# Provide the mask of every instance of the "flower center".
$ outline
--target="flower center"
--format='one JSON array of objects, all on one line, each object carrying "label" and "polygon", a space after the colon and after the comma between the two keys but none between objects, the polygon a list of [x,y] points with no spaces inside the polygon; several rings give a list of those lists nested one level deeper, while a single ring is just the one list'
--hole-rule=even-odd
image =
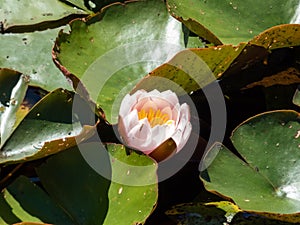
[{"label": "flower center", "polygon": [[150,107],[148,111],[145,111],[145,109],[141,109],[138,113],[138,116],[139,120],[146,118],[147,118],[149,122],[151,127],[158,125],[168,124],[172,122],[171,121],[167,113],[162,113],[160,109],[156,110],[156,111],[151,108]]}]

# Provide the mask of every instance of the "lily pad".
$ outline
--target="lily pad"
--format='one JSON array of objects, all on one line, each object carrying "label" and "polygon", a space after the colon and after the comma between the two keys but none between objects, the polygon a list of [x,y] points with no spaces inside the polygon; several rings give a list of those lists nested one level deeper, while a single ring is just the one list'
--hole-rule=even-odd
[{"label": "lily pad", "polygon": [[299,4],[298,0],[290,0],[283,2],[279,0],[263,1],[258,2],[250,1],[223,1],[221,2],[216,0],[210,1],[189,0],[184,2],[177,0],[168,0],[167,2],[171,15],[183,22],[191,31],[217,45],[222,43],[227,44],[237,44],[241,42],[246,42],[250,40],[255,36],[267,29],[277,25],[291,23],[295,24],[299,23],[299,17],[297,17]]},{"label": "lily pad", "polygon": [[[1,0],[0,2],[1,6],[0,11],[0,22],[2,22],[4,27],[4,31],[12,31],[12,26],[19,26],[18,30],[22,30],[21,26],[26,26],[35,24],[31,30],[45,28],[52,26],[50,24],[65,17],[72,15],[77,15],[73,19],[78,15],[87,14],[84,11],[67,5],[60,1],[54,0],[43,0],[39,1],[29,0],[24,0],[20,1],[14,0]],[[56,27],[63,24],[57,25],[56,23]]]},{"label": "lily pad", "polygon": [[274,49],[288,47],[295,46],[299,46],[300,44],[300,24],[290,24],[286,25],[281,25],[270,28],[260,34],[251,40],[250,43],[253,44],[257,45],[262,46],[267,49]]},{"label": "lily pad", "polygon": [[54,64],[51,57],[51,51],[56,37],[61,27],[56,29],[50,29],[45,31],[19,34],[8,34],[0,35],[0,46],[1,50],[0,55],[0,67],[9,68],[19,71],[30,76],[30,85],[38,86],[48,91],[52,91],[58,88],[72,89],[71,85],[67,81],[64,76]]},{"label": "lily pad", "polygon": [[[0,196],[0,221],[4,224],[11,224],[19,222],[41,222],[55,224],[80,224],[84,225],[93,224],[118,224],[122,225],[144,223],[146,219],[152,211],[157,199],[157,182],[151,185],[141,186],[129,186],[112,182],[99,174],[89,166],[80,153],[77,147],[75,147],[50,157],[47,161],[36,168],[37,173],[44,190],[33,184],[25,177],[20,177],[5,189]],[[156,165],[151,159],[144,155],[139,155],[135,153],[128,155],[122,145],[108,145],[108,153],[106,149],[100,160],[105,168],[111,172],[111,176],[117,176],[123,173],[127,174],[122,179],[128,183],[132,179],[145,179],[156,177]],[[152,170],[137,177],[135,173],[129,174],[114,164],[114,160],[120,160],[133,166],[141,166],[152,165]],[[91,153],[95,150],[99,150],[99,143],[94,142],[82,144],[79,147]]]},{"label": "lily pad", "polygon": [[231,152],[224,146],[220,144],[215,144],[205,157],[204,162],[206,170],[201,173],[201,178],[207,190],[217,193],[226,198],[232,199],[242,210],[258,213],[271,217],[286,221],[299,222],[300,205],[299,203],[300,189],[298,175],[300,153],[299,152],[299,141],[300,133],[299,114],[291,110],[278,110],[264,113],[249,119],[236,128],[233,133],[231,138],[234,145],[245,161],[239,158]]},{"label": "lily pad", "polygon": [[[74,109],[73,105],[76,94],[62,89],[57,89],[47,95],[36,104],[28,113],[17,127],[12,119],[16,110],[18,99],[16,99],[16,105],[9,105],[1,117],[4,121],[0,122],[6,126],[3,129],[5,134],[1,141],[0,163],[13,163],[41,158],[61,151],[70,147],[76,145],[77,141],[83,140],[94,132],[95,118],[90,118],[91,112],[89,104],[79,97],[76,97],[76,102],[77,106]],[[11,119],[7,121],[4,115],[7,110]],[[18,94],[19,88],[19,81],[13,90]],[[20,78],[21,82],[25,79]],[[9,107],[13,107],[12,111]]]},{"label": "lily pad", "polygon": [[[151,90],[155,88],[161,90],[171,89],[179,95],[192,92],[202,88],[216,80],[220,80],[219,84],[224,92],[226,93],[242,89],[242,90],[258,86],[262,86],[267,87],[277,85],[287,85],[299,83],[299,71],[295,66],[299,52],[300,38],[300,34],[297,30],[298,28],[300,32],[300,25],[286,25],[285,27],[269,29],[248,43],[241,43],[237,46],[227,45],[221,45],[216,47],[202,48],[184,50],[176,54],[172,59],[153,70],[138,83],[132,92],[140,89]],[[278,31],[287,34],[284,30],[290,30],[289,36],[284,40],[282,36],[278,36],[278,42],[266,41],[265,37],[269,34],[275,35]]]},{"label": "lily pad", "polygon": [[192,49],[184,50],[175,55],[171,60],[153,70],[137,84],[133,91],[140,89],[150,90],[155,89],[162,91],[168,89],[170,89],[180,95],[200,89],[211,83],[221,76],[231,65],[238,57],[247,45],[246,43],[243,43],[238,46],[225,45],[216,47]]},{"label": "lily pad", "polygon": [[[114,4],[106,8],[100,13],[87,19],[86,22],[82,20],[76,20],[71,23],[71,33],[61,32],[56,42],[54,50],[54,60],[64,73],[72,79],[75,88],[80,89],[77,85],[80,79],[83,85],[90,95],[91,99],[101,106],[110,122],[117,122],[117,115],[112,115],[112,108],[114,104],[118,105],[120,100],[137,82],[141,78],[157,66],[170,59],[175,53],[184,48],[183,34],[181,29],[181,24],[169,15],[164,2],[157,0],[152,0],[148,1],[142,1],[130,2],[126,4]],[[200,40],[197,45],[194,41],[194,47],[202,46]]]},{"label": "lily pad", "polygon": [[[108,195],[110,201],[109,202],[108,212],[103,225],[118,224],[122,225],[133,224],[143,224],[154,209],[158,196],[158,188],[156,171],[157,167],[156,163],[151,159],[145,155],[140,155],[134,152],[129,155],[126,154],[126,150],[124,146],[115,144],[110,144],[107,146],[110,157],[110,161],[112,168],[112,180]],[[134,184],[140,184],[139,186],[135,186]],[[150,185],[141,185],[144,183]],[[147,166],[146,170],[142,169]]]},{"label": "lily pad", "polygon": [[266,225],[290,225],[291,223],[287,222],[279,221],[273,218],[268,218],[264,216],[241,211],[237,206],[230,202],[226,201],[222,201],[218,202],[212,202],[206,203],[198,202],[186,203],[173,206],[172,208],[165,213],[176,222],[181,225],[199,224],[216,225],[224,224],[243,225],[263,224]]},{"label": "lily pad", "polygon": [[[101,176],[92,169],[83,159],[77,147],[73,148],[51,157],[43,164],[36,169],[39,177],[43,186],[49,194],[51,198],[55,200],[67,213],[75,224],[84,224],[88,225],[99,224],[103,224],[103,222],[107,213],[109,200],[108,197],[108,192],[110,185],[110,181]],[[87,146],[82,146],[86,151],[90,151],[91,145],[85,145]],[[108,160],[107,164],[102,166],[110,167]]]},{"label": "lily pad", "polygon": [[29,221],[36,224],[41,224],[38,222],[43,222],[55,224],[73,224],[72,220],[69,217],[60,206],[47,195],[41,188],[34,184],[30,182],[28,178],[22,176],[18,178],[1,193],[0,200],[0,220],[1,224],[6,225],[14,224],[25,220],[27,225]]}]

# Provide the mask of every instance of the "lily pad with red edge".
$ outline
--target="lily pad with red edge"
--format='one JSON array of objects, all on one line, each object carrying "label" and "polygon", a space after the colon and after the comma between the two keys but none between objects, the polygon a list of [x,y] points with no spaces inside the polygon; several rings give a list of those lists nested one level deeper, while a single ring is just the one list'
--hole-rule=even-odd
[{"label": "lily pad with red edge", "polygon": [[237,0],[239,1],[224,1],[212,0],[208,1],[188,0],[183,2],[179,0],[168,0],[167,4],[171,15],[184,23],[189,29],[203,38],[217,45],[224,44],[236,44],[249,41],[254,37],[264,31],[276,25],[289,24],[295,24],[299,23],[297,16],[299,4],[298,0],[290,0],[283,2],[279,0],[261,1],[260,2],[247,0],[248,1]]},{"label": "lily pad with red edge", "polygon": [[[16,84],[12,88],[9,98],[9,105],[2,105],[3,111],[1,117],[2,131],[1,136],[0,163],[14,163],[37,159],[53,154],[71,147],[84,140],[95,132],[95,125],[97,121],[95,114],[92,110],[90,104],[74,93],[63,89],[58,89],[48,94],[39,101],[27,112],[20,119],[16,118],[19,108],[23,106],[18,103],[23,101],[27,89],[25,77],[17,73]],[[11,101],[15,101],[14,105]]]},{"label": "lily pad with red edge", "polygon": [[87,12],[75,7],[66,4],[61,1],[53,0],[40,0],[42,1],[26,0],[19,1],[13,0],[1,0],[0,2],[1,6],[0,11],[0,20],[3,24],[3,32],[25,32],[37,30],[44,30],[48,28],[58,27],[67,23],[71,20],[75,18],[80,17],[87,15]]},{"label": "lily pad with red edge", "polygon": [[[221,45],[216,47],[204,48],[200,48],[184,50],[176,54],[172,59],[153,70],[139,82],[133,90],[133,92],[139,89],[151,90],[154,88],[161,90],[171,89],[180,95],[186,93],[199,90],[217,79],[221,81],[220,84],[224,92],[230,92],[234,90],[239,90],[243,88],[250,88],[252,81],[254,86],[263,85],[268,81],[268,85],[282,84],[286,85],[299,82],[298,75],[299,71],[295,66],[299,52],[300,41],[300,25],[293,24],[274,27],[265,31],[247,43],[241,43],[237,46],[227,45]],[[266,37],[272,37],[272,41],[266,40]],[[264,81],[263,78],[270,76],[269,80]],[[289,59],[288,63],[282,60],[284,58]],[[277,41],[273,42],[278,35]],[[256,82],[262,80],[261,84]],[[270,75],[274,75],[275,79]]]},{"label": "lily pad with red edge", "polygon": [[236,149],[240,153],[244,160],[238,157],[221,144],[215,144],[203,159],[203,170],[200,177],[208,191],[219,194],[225,198],[234,201],[239,207],[242,210],[263,215],[280,220],[291,222],[300,222],[300,206],[299,201],[300,191],[298,171],[299,170],[300,146],[300,134],[299,113],[291,110],[280,110],[263,113],[253,117],[245,121],[234,130],[231,139]]},{"label": "lily pad with red edge", "polygon": [[[118,3],[110,5],[96,15],[90,17],[85,20],[75,20],[70,23],[71,31],[67,33],[65,31],[60,33],[56,41],[53,53],[54,60],[63,73],[72,79],[74,85],[78,92],[88,92],[92,100],[101,106],[105,112],[107,120],[114,123],[117,122],[118,105],[120,101],[143,76],[159,65],[167,61],[176,53],[184,48],[184,44],[181,23],[168,14],[166,6],[164,2],[159,0],[150,0],[148,1],[132,1],[125,4]],[[199,40],[198,43],[194,43],[192,47],[203,46]],[[83,86],[77,86],[80,80]]]},{"label": "lily pad with red edge", "polygon": [[64,88],[72,91],[72,87],[61,72],[55,65],[52,60],[51,51],[54,43],[53,43],[59,31],[62,27],[54,29],[49,29],[44,31],[27,33],[12,33],[0,35],[0,68],[9,68],[23,73],[30,76],[30,85],[37,86],[42,88],[48,91],[52,91],[58,88]]}]

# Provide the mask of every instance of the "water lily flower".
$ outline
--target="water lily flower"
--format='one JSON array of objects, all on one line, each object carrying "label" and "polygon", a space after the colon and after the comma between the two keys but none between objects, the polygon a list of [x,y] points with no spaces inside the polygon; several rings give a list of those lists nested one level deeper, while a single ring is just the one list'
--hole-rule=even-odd
[{"label": "water lily flower", "polygon": [[186,143],[191,133],[192,127],[190,120],[190,108],[186,103],[180,104],[177,95],[173,92],[169,90],[161,92],[155,90],[148,92],[143,90],[139,90],[131,95],[127,94],[122,101],[120,107],[118,128],[121,138],[125,144],[146,154],[150,154],[162,144],[169,140],[173,140],[176,145],[176,152],[180,151]]}]

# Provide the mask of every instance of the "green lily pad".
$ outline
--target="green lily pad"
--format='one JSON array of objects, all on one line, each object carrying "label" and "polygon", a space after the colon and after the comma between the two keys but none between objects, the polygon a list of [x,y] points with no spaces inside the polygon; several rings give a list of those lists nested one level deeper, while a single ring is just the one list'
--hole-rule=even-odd
[{"label": "green lily pad", "polygon": [[[144,155],[140,155],[134,152],[129,155],[126,154],[126,150],[124,146],[115,144],[108,144],[107,148],[110,155],[110,161],[112,168],[112,180],[108,195],[110,201],[109,202],[108,212],[103,225],[118,224],[122,225],[133,224],[143,224],[154,209],[158,196],[158,188],[156,170],[157,170],[157,166],[152,159]],[[145,171],[143,167],[148,167]],[[150,185],[141,185],[144,183]],[[139,184],[139,186],[134,186],[135,184]]]},{"label": "green lily pad", "polygon": [[238,46],[225,45],[216,47],[206,48],[201,48],[184,50],[175,55],[171,60],[153,70],[137,84],[133,91],[140,89],[150,90],[155,89],[162,91],[168,89],[170,89],[180,95],[194,91],[204,87],[214,81],[222,75],[241,54],[247,46],[247,43],[243,43]]},{"label": "green lily pad", "polygon": [[[242,89],[248,89],[257,86],[262,86],[267,87],[277,85],[287,85],[299,83],[299,72],[295,65],[299,49],[300,32],[295,30],[300,29],[300,25],[287,25],[284,27],[279,27],[267,30],[255,39],[248,43],[241,43],[237,46],[225,45],[214,47],[183,50],[175,55],[171,60],[153,70],[138,83],[132,92],[140,89],[151,90],[155,88],[161,90],[171,89],[179,95],[192,92],[204,87],[217,79],[220,80],[219,84],[224,92],[226,93]],[[285,41],[282,36],[278,36],[278,42],[264,42],[266,35],[269,34],[275,35],[278,30],[284,33],[284,29],[291,30],[290,35]],[[290,58],[289,62],[283,61],[283,58]]]},{"label": "green lily pad", "polygon": [[[47,161],[36,168],[37,173],[40,179],[43,189],[33,184],[25,177],[20,177],[10,185],[1,193],[0,200],[0,220],[1,224],[11,224],[19,222],[41,222],[55,224],[80,224],[84,225],[93,224],[118,224],[122,225],[144,223],[151,212],[157,200],[157,182],[151,185],[141,186],[131,186],[113,182],[105,178],[99,174],[89,166],[80,153],[77,147],[72,148],[52,156]],[[106,169],[111,171],[111,176],[117,176],[121,174],[126,174],[122,181],[129,183],[133,179],[151,179],[156,177],[156,164],[147,156],[134,153],[127,155],[123,146],[111,144],[105,152],[111,154],[102,154],[103,158],[99,160]],[[132,166],[146,166],[150,165],[152,169],[149,173],[141,174],[129,173],[116,165],[114,160],[119,160]],[[99,150],[99,143],[94,142],[82,144],[78,147],[92,153],[95,150]]]},{"label": "green lily pad", "polygon": [[27,225],[29,221],[36,224],[41,224],[38,222],[43,222],[57,224],[74,224],[72,221],[57,202],[53,201],[43,190],[36,185],[30,182],[28,178],[22,176],[18,178],[1,193],[0,198],[0,223],[4,225],[8,225],[17,223],[25,220]]},{"label": "green lily pad", "polygon": [[[74,224],[84,224],[88,225],[99,224],[103,224],[108,208],[108,192],[110,185],[110,181],[101,176],[92,169],[83,159],[78,149],[75,147],[73,148],[51,157],[43,164],[36,169],[39,177],[43,186],[49,194],[51,198],[58,202],[61,207],[64,208],[67,213],[72,219]],[[87,151],[89,151],[92,145],[81,146]],[[106,165],[103,166],[109,167],[109,160]]]},{"label": "green lily pad", "polygon": [[[0,163],[13,163],[41,158],[51,154],[53,154],[75,145],[79,140],[84,139],[94,132],[94,128],[95,122],[94,118],[84,118],[85,114],[89,114],[90,108],[89,104],[79,97],[76,98],[77,107],[73,108],[73,104],[76,94],[62,89],[57,89],[47,95],[36,104],[28,113],[20,123],[16,127],[13,119],[15,112],[18,111],[13,108],[17,107],[18,99],[16,99],[16,105],[9,105],[0,118],[4,120],[3,124],[4,135],[1,141]],[[22,77],[21,77],[15,88],[19,88],[18,83],[23,84],[24,82]],[[10,120],[7,121],[5,114],[7,110]],[[18,94],[19,89],[13,90]],[[12,111],[9,107],[13,107]]]},{"label": "green lily pad", "polygon": [[168,0],[167,2],[171,15],[183,22],[189,29],[200,36],[217,45],[222,43],[227,44],[237,44],[241,42],[246,42],[250,40],[255,36],[267,29],[280,24],[299,23],[299,19],[297,17],[297,11],[299,2],[295,0],[290,0],[283,2],[279,0],[263,1],[258,2],[254,1],[223,1],[221,2],[216,0],[210,1],[187,0],[183,2],[179,0]]},{"label": "green lily pad", "polygon": [[295,46],[299,46],[300,44],[300,24],[290,24],[286,25],[279,25],[266,30],[251,40],[250,43],[255,45],[262,46],[267,49],[274,49],[288,47]]},{"label": "green lily pad", "polygon": [[268,218],[262,215],[254,214],[246,212],[241,211],[237,206],[230,202],[226,201],[221,201],[219,202],[210,202],[208,203],[196,202],[180,204],[172,207],[172,209],[168,210],[166,213],[170,218],[179,224],[183,225],[198,224],[218,225],[223,224],[246,225],[260,224],[269,225],[288,225],[292,223],[287,222],[279,221],[273,218]]},{"label": "green lily pad", "polygon": [[0,55],[0,67],[9,68],[19,71],[30,76],[30,85],[38,86],[46,90],[51,91],[59,88],[72,89],[71,85],[67,81],[63,74],[57,68],[53,62],[51,56],[51,51],[56,37],[61,27],[56,29],[50,29],[45,31],[19,34],[8,34],[0,35],[0,46],[1,50]]},{"label": "green lily pad", "polygon": [[261,114],[249,119],[236,128],[233,133],[231,138],[235,147],[245,160],[245,162],[231,152],[224,146],[216,143],[204,158],[204,165],[207,169],[201,173],[201,178],[207,190],[231,199],[243,210],[262,214],[271,217],[286,221],[299,222],[300,205],[299,202],[300,189],[298,175],[299,163],[298,163],[300,155],[299,148],[300,144],[299,140],[300,134],[299,114],[291,110],[281,110]]},{"label": "green lily pad", "polygon": [[[39,1],[29,0],[20,1],[14,0],[1,0],[0,2],[1,6],[0,11],[0,21],[3,23],[4,29],[8,31],[8,29],[14,26],[21,26],[30,25],[34,25],[35,29],[50,26],[50,23],[54,23],[56,21],[68,16],[72,15],[78,15],[87,14],[84,11],[67,5],[60,1],[54,0],[43,0]],[[49,24],[45,24],[48,22]]]},{"label": "green lily pad", "polygon": [[[64,73],[72,79],[77,91],[82,88],[76,86],[80,80],[90,95],[91,99],[101,106],[105,112],[107,119],[111,122],[117,122],[117,115],[112,113],[119,110],[112,110],[113,105],[117,108],[121,98],[137,83],[137,81],[153,69],[167,60],[184,47],[183,34],[181,30],[181,24],[168,14],[165,4],[159,0],[152,0],[148,1],[142,1],[132,2],[125,4],[114,4],[106,8],[100,13],[90,18],[85,22],[81,20],[76,20],[71,23],[71,33],[60,33],[54,49],[54,60]],[[202,42],[198,41],[198,45],[194,42],[194,47],[202,46]]]},{"label": "green lily pad", "polygon": [[185,225],[192,224],[199,224],[216,225],[223,224],[231,221],[227,221],[226,216],[225,217],[226,212],[216,207],[211,205],[207,205],[204,203],[185,203],[183,204],[176,205],[171,208],[171,209],[166,211],[166,215],[179,224]]}]

